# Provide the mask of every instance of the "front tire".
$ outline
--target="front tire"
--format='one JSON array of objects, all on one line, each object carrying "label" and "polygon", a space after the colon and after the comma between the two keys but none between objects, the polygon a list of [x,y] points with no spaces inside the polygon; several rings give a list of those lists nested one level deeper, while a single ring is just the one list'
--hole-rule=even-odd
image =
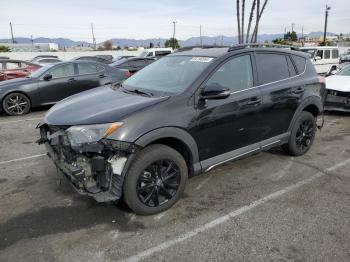
[{"label": "front tire", "polygon": [[293,156],[299,156],[303,155],[308,152],[312,145],[314,140],[317,127],[316,124],[316,120],[314,116],[309,112],[303,111],[296,120],[291,132],[291,134],[288,144],[283,145],[283,149],[289,154]]},{"label": "front tire", "polygon": [[183,193],[188,179],[188,170],[187,165],[182,155],[175,150],[167,146],[155,144],[147,147],[140,152],[136,157],[126,175],[123,189],[125,202],[136,214],[143,215],[150,215],[158,213],[168,209],[176,203]]},{"label": "front tire", "polygon": [[2,105],[5,112],[7,114],[11,116],[22,115],[26,114],[30,111],[31,105],[29,98],[25,95],[21,93],[11,93],[6,96],[3,100],[3,101]]}]

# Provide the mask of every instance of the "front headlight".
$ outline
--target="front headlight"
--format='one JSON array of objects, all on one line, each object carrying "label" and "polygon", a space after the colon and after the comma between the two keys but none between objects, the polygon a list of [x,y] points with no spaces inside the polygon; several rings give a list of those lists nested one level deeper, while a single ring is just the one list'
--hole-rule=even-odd
[{"label": "front headlight", "polygon": [[72,146],[78,146],[82,144],[98,142],[100,139],[108,137],[110,135],[123,125],[123,123],[121,122],[118,122],[114,123],[102,124],[94,125],[90,125],[74,126],[67,129],[67,134],[69,139]]}]

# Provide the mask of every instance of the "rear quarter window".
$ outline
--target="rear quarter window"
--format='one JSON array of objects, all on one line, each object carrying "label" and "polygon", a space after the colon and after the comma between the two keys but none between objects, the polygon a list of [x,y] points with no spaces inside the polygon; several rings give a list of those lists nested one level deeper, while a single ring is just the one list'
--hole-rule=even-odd
[{"label": "rear quarter window", "polygon": [[298,55],[293,55],[292,57],[295,65],[298,72],[296,73],[301,74],[304,72],[306,64],[306,59],[304,57],[296,56]]}]

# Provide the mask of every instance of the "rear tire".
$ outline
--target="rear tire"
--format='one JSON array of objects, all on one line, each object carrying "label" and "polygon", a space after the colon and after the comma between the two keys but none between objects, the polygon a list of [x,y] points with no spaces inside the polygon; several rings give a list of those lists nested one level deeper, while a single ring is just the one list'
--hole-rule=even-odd
[{"label": "rear tire", "polygon": [[163,145],[155,144],[147,147],[140,152],[136,157],[126,175],[123,189],[125,202],[136,214],[143,215],[150,215],[158,213],[168,209],[176,203],[182,195],[186,185],[188,177],[188,170],[186,162],[180,153],[170,147]]},{"label": "rear tire", "polygon": [[25,95],[21,93],[11,93],[6,96],[3,100],[2,106],[6,114],[10,115],[11,116],[22,115],[26,114],[30,111],[31,105],[29,98]]},{"label": "rear tire", "polygon": [[296,120],[291,132],[291,135],[289,139],[288,143],[282,146],[285,151],[289,154],[293,156],[299,156],[303,155],[308,152],[312,145],[314,140],[317,127],[316,124],[316,120],[314,116],[310,113],[306,111],[303,111]]}]

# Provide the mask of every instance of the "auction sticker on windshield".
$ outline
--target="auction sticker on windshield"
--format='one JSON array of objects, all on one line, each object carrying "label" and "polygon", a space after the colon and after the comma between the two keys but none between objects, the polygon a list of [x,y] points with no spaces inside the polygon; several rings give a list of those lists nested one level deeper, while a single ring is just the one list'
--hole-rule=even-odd
[{"label": "auction sticker on windshield", "polygon": [[194,62],[201,62],[208,63],[212,61],[213,59],[214,58],[206,57],[194,57],[189,61]]}]

